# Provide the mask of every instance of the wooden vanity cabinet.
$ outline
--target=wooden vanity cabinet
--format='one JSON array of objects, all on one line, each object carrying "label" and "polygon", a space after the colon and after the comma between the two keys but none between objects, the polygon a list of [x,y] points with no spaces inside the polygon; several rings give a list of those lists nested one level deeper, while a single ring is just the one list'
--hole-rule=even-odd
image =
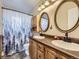
[{"label": "wooden vanity cabinet", "polygon": [[45,50],[45,59],[73,59],[71,57],[64,54],[52,48],[53,49],[46,47]]},{"label": "wooden vanity cabinet", "polygon": [[58,59],[73,59],[69,57],[64,55],[58,55]]},{"label": "wooden vanity cabinet", "polygon": [[74,58],[70,56],[59,51],[57,51],[57,55],[58,59],[72,59]]},{"label": "wooden vanity cabinet", "polygon": [[59,55],[58,59],[69,59],[69,57],[61,55]]},{"label": "wooden vanity cabinet", "polygon": [[37,42],[35,42],[35,41],[30,39],[29,50],[29,52],[31,59],[37,59]]},{"label": "wooden vanity cabinet", "polygon": [[57,59],[57,55],[56,52],[48,48],[45,48],[45,59]]},{"label": "wooden vanity cabinet", "polygon": [[32,40],[30,40],[30,44],[29,49],[31,59],[75,59],[75,58],[68,56],[68,55],[57,50],[49,47],[36,41]]},{"label": "wooden vanity cabinet", "polygon": [[37,56],[38,54],[37,59],[44,59],[45,49],[44,51],[44,46],[42,44],[38,43],[37,46],[37,52],[38,50],[37,54],[38,52]]}]

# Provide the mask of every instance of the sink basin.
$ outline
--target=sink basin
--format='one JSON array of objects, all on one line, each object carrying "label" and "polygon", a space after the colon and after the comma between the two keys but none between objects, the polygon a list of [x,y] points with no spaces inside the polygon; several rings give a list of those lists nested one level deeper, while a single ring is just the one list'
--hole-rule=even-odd
[{"label": "sink basin", "polygon": [[75,43],[64,42],[63,40],[54,40],[53,39],[52,44],[60,48],[65,49],[72,51],[79,51],[79,44]]},{"label": "sink basin", "polygon": [[46,37],[42,36],[33,36],[33,38],[38,39],[44,39]]}]

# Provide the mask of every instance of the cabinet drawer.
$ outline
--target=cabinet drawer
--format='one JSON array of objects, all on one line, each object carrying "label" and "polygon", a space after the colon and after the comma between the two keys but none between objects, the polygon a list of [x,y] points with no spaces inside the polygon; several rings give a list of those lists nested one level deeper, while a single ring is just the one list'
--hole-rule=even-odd
[{"label": "cabinet drawer", "polygon": [[44,46],[42,44],[38,43],[38,50],[42,51],[43,53],[44,51]]}]

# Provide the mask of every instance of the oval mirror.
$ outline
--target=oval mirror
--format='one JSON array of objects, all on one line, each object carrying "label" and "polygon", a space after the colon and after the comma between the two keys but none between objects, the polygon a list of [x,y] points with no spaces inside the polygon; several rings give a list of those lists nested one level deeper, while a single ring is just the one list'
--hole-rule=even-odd
[{"label": "oval mirror", "polygon": [[62,1],[58,7],[55,14],[55,24],[58,30],[60,30],[62,32],[71,32],[77,28],[78,27],[79,17],[79,1],[77,0],[64,0],[66,1]]},{"label": "oval mirror", "polygon": [[47,13],[45,12],[43,12],[40,18],[40,24],[39,22],[41,30],[42,31],[44,32],[48,30],[49,26],[49,17]]}]

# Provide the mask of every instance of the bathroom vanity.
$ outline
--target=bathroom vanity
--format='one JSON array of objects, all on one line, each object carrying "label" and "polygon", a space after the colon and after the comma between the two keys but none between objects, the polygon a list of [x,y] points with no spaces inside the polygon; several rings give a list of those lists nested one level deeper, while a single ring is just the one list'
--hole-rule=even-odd
[{"label": "bathroom vanity", "polygon": [[79,59],[79,51],[74,51],[60,48],[51,43],[54,39],[55,41],[55,38],[52,38],[46,37],[42,39],[37,38],[39,39],[36,38],[36,39],[32,37],[30,39],[30,43],[29,50],[31,59]]},{"label": "bathroom vanity", "polygon": [[[54,19],[50,19],[49,16],[49,13],[43,12],[40,17],[39,21],[38,25],[39,24],[40,31],[38,32],[45,33],[47,31],[52,32],[51,36],[52,34],[52,37],[46,36],[45,37],[37,36],[30,37],[30,43],[29,50],[31,59],[79,59],[79,44],[70,42],[72,39],[73,38],[69,38],[68,32],[69,33],[75,30],[79,25],[79,18],[78,14],[79,10],[79,1],[77,0],[63,0],[58,6],[55,13],[54,20],[54,23],[56,27],[56,29],[55,30],[54,26],[53,29],[52,28],[52,26],[48,26],[50,25],[51,25],[51,24],[50,20],[52,20]],[[58,35],[58,33],[53,34],[54,30],[55,32],[57,28],[57,30],[58,30],[63,33],[65,33],[65,39],[64,37],[62,41],[61,37],[60,40],[55,38],[54,36],[53,38],[53,35]],[[55,41],[55,40],[59,40],[60,41]],[[51,29],[52,31],[48,31]]]}]

